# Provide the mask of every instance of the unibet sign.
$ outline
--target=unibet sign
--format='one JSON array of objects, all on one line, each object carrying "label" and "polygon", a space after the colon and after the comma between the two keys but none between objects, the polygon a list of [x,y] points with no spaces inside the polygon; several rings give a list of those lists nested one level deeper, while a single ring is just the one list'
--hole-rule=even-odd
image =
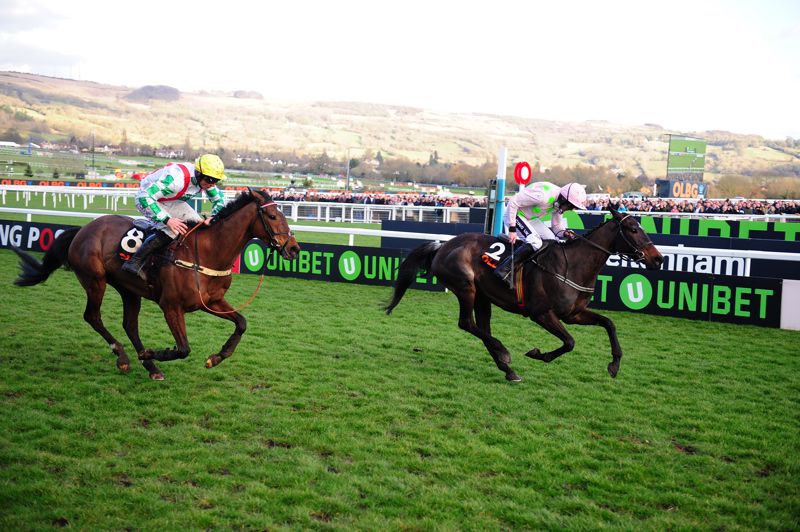
[{"label": "unibet sign", "polygon": [[[397,271],[403,258],[401,250],[390,249],[340,246],[313,244],[301,244],[301,250],[296,259],[292,261],[286,260],[277,251],[270,251],[266,245],[259,240],[252,240],[245,248],[241,256],[242,273],[263,273],[271,275],[286,276],[329,281],[391,286],[396,279]],[[432,290],[445,290],[435,279],[418,278],[411,287]]]},{"label": "unibet sign", "polygon": [[[715,236],[728,238],[747,239],[753,238],[793,242],[800,241],[800,222],[771,222],[756,220],[731,220],[704,218],[698,219],[642,216],[638,219],[644,230],[651,236],[662,234],[667,235],[698,236]],[[611,215],[602,216],[584,213],[578,214],[568,210],[568,227],[572,229],[591,229],[598,226]]]},{"label": "unibet sign", "polygon": [[619,310],[627,310],[689,318],[780,327],[781,280],[775,279],[686,274],[677,272],[648,272],[648,276],[637,273],[626,274],[607,267],[597,279],[592,307]]}]

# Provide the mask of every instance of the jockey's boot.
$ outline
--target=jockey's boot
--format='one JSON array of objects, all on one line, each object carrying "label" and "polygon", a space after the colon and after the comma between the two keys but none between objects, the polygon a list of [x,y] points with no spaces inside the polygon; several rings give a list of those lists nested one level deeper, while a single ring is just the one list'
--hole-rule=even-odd
[{"label": "jockey's boot", "polygon": [[513,253],[513,265],[512,262],[512,255],[510,255],[503,260],[498,266],[495,271],[495,275],[496,275],[506,282],[510,289],[514,287],[514,272],[517,266],[531,258],[537,251],[530,243],[526,243]]},{"label": "jockey's boot", "polygon": [[173,240],[170,236],[161,231],[157,231],[146,239],[132,257],[122,265],[122,270],[138,276],[146,281],[146,274],[143,269],[143,265],[146,258],[166,244]]}]

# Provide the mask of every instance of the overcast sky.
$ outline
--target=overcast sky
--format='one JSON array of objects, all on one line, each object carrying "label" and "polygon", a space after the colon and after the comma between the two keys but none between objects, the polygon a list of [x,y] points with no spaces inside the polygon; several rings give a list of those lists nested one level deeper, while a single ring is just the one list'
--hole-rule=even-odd
[{"label": "overcast sky", "polygon": [[678,132],[717,129],[762,135],[769,138],[800,137],[800,0],[719,1],[671,0],[665,2],[597,0],[370,1],[232,0],[179,2],[144,0],[125,2],[82,0],[0,0],[0,70],[11,70],[136,87],[149,84],[169,85],[184,91],[213,90],[256,90],[267,98],[295,100],[345,100],[407,105],[450,111],[498,113],[557,120],[606,120],[626,124],[655,123]]}]

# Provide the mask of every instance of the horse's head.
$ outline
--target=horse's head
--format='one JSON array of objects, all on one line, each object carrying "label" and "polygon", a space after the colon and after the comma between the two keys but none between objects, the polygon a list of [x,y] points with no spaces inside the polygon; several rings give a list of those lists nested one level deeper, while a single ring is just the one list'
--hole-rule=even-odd
[{"label": "horse's head", "polygon": [[257,222],[253,227],[253,235],[270,245],[274,249],[279,250],[282,256],[287,259],[292,260],[297,257],[300,247],[289,227],[285,217],[271,197],[265,189],[259,190],[248,188],[248,192],[253,196],[257,207]]},{"label": "horse's head", "polygon": [[638,262],[644,263],[647,269],[656,270],[661,268],[663,261],[663,256],[654,245],[637,220],[628,213],[620,213],[612,206],[608,207],[612,215],[614,223],[618,224],[619,230],[614,240],[612,251],[629,257]]}]

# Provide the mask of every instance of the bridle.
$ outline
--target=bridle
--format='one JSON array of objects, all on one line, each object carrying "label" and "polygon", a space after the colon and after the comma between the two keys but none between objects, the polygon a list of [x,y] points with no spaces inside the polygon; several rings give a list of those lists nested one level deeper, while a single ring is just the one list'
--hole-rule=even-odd
[{"label": "bridle", "polygon": [[645,258],[645,250],[654,246],[653,242],[649,241],[641,248],[640,248],[633,244],[625,234],[623,227],[623,222],[632,215],[628,214],[618,220],[617,218],[612,218],[613,221],[617,222],[617,232],[614,238],[615,241],[617,236],[621,236],[622,238],[629,247],[635,251],[631,252],[623,252],[618,250],[614,251],[606,249],[605,248],[581,235],[577,236],[591,245],[609,255],[618,254],[629,258],[638,263],[644,262]]},{"label": "bridle", "polygon": [[617,236],[621,236],[622,238],[629,247],[635,251],[631,252],[623,252],[617,251],[618,254],[628,257],[638,263],[643,263],[645,260],[645,250],[655,246],[651,240],[650,240],[640,248],[633,244],[626,235],[624,230],[622,224],[627,218],[632,215],[628,214],[618,221],[618,231]]},{"label": "bridle", "polygon": [[278,243],[277,237],[282,236],[292,237],[293,235],[292,231],[276,233],[267,222],[264,217],[264,212],[268,206],[277,206],[276,202],[270,200],[262,204],[257,205],[257,212],[260,220],[265,231],[269,237],[269,246],[273,249],[277,249],[283,256],[284,254],[285,248],[289,241],[288,237],[282,246]]}]

